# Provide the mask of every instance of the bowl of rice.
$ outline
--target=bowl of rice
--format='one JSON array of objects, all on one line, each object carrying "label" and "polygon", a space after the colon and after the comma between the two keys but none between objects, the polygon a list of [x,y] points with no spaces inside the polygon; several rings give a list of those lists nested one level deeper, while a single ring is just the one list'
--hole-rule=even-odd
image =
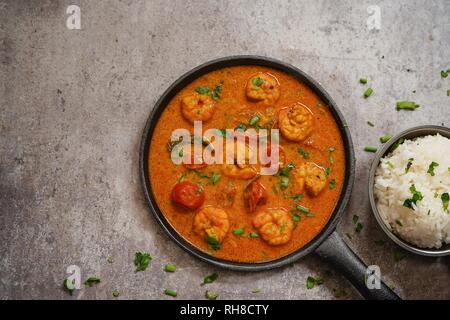
[{"label": "bowl of rice", "polygon": [[396,243],[405,249],[414,253],[429,256],[441,256],[450,255],[450,206],[449,202],[450,186],[450,128],[438,126],[421,126],[409,129],[400,133],[388,141],[377,153],[371,167],[369,177],[369,196],[371,207],[378,222],[387,235]]}]

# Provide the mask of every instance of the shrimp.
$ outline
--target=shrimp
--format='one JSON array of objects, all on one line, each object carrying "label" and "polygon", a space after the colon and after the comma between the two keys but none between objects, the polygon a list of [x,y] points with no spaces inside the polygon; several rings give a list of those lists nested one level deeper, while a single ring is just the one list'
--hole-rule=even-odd
[{"label": "shrimp", "polygon": [[225,237],[229,229],[229,221],[227,213],[223,209],[215,207],[210,206],[202,208],[195,216],[193,226],[195,232],[201,236],[211,238],[221,243]]},{"label": "shrimp", "polygon": [[292,173],[295,191],[295,193],[302,193],[306,186],[306,189],[311,195],[316,196],[323,190],[326,185],[327,179],[324,168],[321,167],[311,162],[303,163],[301,165],[294,169]]},{"label": "shrimp", "polygon": [[269,106],[274,104],[278,100],[280,96],[279,85],[278,80],[272,75],[268,73],[258,73],[250,78],[247,83],[246,90],[246,94],[248,98],[256,101],[260,101],[264,104]]},{"label": "shrimp", "polygon": [[297,142],[302,141],[310,135],[312,131],[314,123],[313,115],[307,107],[300,103],[297,103],[287,108],[282,109],[279,114],[279,125],[281,133],[286,139]]},{"label": "shrimp", "polygon": [[184,117],[189,121],[193,123],[195,121],[207,121],[211,119],[213,115],[215,107],[215,103],[211,97],[207,95],[202,95],[197,93],[193,93],[193,94],[183,97],[181,101],[181,111]]},{"label": "shrimp", "polygon": [[[224,164],[222,171],[225,176],[236,179],[242,179],[246,180],[254,177],[258,174],[258,170],[253,165],[247,164],[252,157],[254,151],[250,148],[248,144],[236,141],[235,140],[234,147],[234,158],[235,164]],[[243,159],[244,159],[245,163],[237,163],[239,153]]]},{"label": "shrimp", "polygon": [[259,233],[264,240],[271,245],[279,245],[287,243],[291,238],[294,225],[290,216],[288,212],[283,208],[277,208],[275,209],[268,209],[259,213],[254,217],[253,222],[254,227],[258,229]]}]

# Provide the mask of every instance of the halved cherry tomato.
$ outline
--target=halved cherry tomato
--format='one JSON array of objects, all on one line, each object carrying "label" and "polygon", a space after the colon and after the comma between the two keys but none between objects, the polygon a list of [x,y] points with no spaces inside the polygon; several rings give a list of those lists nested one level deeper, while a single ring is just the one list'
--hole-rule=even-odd
[{"label": "halved cherry tomato", "polygon": [[174,187],[172,191],[171,197],[174,202],[187,209],[193,210],[198,208],[204,203],[205,199],[205,194],[203,190],[197,185],[191,182],[187,181],[182,181],[184,182],[177,183]]},{"label": "halved cherry tomato", "polygon": [[256,181],[254,181],[245,189],[244,193],[244,197],[247,203],[249,211],[251,212],[255,211],[257,206],[266,203],[268,196],[267,192],[265,188],[260,182]]}]

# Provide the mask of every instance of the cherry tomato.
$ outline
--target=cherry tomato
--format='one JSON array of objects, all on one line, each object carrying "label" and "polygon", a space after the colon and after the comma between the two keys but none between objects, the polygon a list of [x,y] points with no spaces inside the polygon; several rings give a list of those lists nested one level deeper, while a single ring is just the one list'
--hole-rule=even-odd
[{"label": "cherry tomato", "polygon": [[171,196],[173,201],[183,207],[187,209],[193,210],[198,208],[204,203],[205,199],[205,195],[203,190],[197,185],[191,182],[187,181],[182,182],[178,183],[173,188]]},{"label": "cherry tomato", "polygon": [[244,196],[248,206],[250,212],[251,212],[255,211],[257,206],[266,203],[268,196],[267,192],[265,188],[260,182],[256,181],[254,181],[245,189]]}]

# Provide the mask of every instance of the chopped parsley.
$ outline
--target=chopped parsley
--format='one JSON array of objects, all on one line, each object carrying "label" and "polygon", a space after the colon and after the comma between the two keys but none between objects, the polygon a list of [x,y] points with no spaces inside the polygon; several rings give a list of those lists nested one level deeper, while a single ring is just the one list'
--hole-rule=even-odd
[{"label": "chopped parsley", "polygon": [[435,167],[439,166],[439,164],[433,161],[433,163],[432,161],[430,165],[429,165],[427,173],[428,173],[432,176],[435,176],[435,172],[434,171]]},{"label": "chopped parsley", "polygon": [[446,192],[441,195],[442,205],[443,203],[443,209],[448,212],[450,211],[448,209],[449,205],[449,199],[450,201],[449,193]]},{"label": "chopped parsley", "polygon": [[404,174],[407,174],[409,171],[413,163],[414,159],[415,158],[409,158],[406,166]]},{"label": "chopped parsley", "polygon": [[206,242],[209,246],[209,248],[215,251],[219,250],[221,249],[221,245],[217,238],[212,236],[210,236],[206,234],[205,236],[205,240]]},{"label": "chopped parsley", "polygon": [[255,232],[251,232],[253,233],[250,233],[249,237],[250,235],[250,238],[259,238],[259,237],[258,233]]},{"label": "chopped parsley", "polygon": [[416,102],[408,101],[400,101],[396,103],[396,109],[397,111],[402,110],[408,110],[412,111],[420,107],[421,106],[415,103]]},{"label": "chopped parsley", "polygon": [[89,277],[84,283],[85,286],[91,287],[96,284],[99,284],[101,281],[101,279],[97,277]]},{"label": "chopped parsley", "polygon": [[296,222],[300,222],[301,218],[299,214],[295,213],[297,214],[292,215],[292,219]]},{"label": "chopped parsley", "polygon": [[164,271],[166,272],[170,272],[172,273],[176,271],[176,265],[174,264],[166,264],[164,267]]},{"label": "chopped parsley", "polygon": [[146,270],[152,258],[149,253],[145,252],[136,252],[135,254],[134,265],[136,266],[136,270],[135,271],[137,272]]},{"label": "chopped parsley", "polygon": [[367,84],[367,79],[365,78],[360,78],[359,82],[362,84]]},{"label": "chopped parsley", "polygon": [[243,228],[237,228],[239,229],[235,229],[231,232],[235,235],[243,235],[245,231],[245,229]]},{"label": "chopped parsley", "polygon": [[306,283],[306,285],[307,289],[311,289],[315,287],[314,286],[323,284],[323,279],[319,277],[316,277],[308,276]]},{"label": "chopped parsley", "polygon": [[380,141],[381,143],[385,143],[389,141],[392,137],[391,135],[387,134],[385,136],[384,134],[381,138],[380,136]]},{"label": "chopped parsley", "polygon": [[259,76],[252,79],[252,84],[255,86],[260,87],[264,82],[264,80],[260,77]]},{"label": "chopped parsley", "polygon": [[219,294],[211,291],[206,291],[205,294],[205,298],[209,300],[216,300],[218,298]]},{"label": "chopped parsley", "polygon": [[212,273],[214,274],[211,274],[205,277],[203,281],[202,285],[209,284],[214,282],[218,279],[219,275],[216,273]]},{"label": "chopped parsley", "polygon": [[336,183],[335,179],[332,179],[329,184],[329,187],[330,189],[334,189],[336,187]]},{"label": "chopped parsley", "polygon": [[412,198],[409,198],[404,201],[403,206],[414,210],[412,204],[416,205],[417,201],[419,201],[423,199],[423,194],[422,196],[421,192],[417,191],[415,186],[413,183],[409,189],[412,195],[413,195]]},{"label": "chopped parsley", "polygon": [[393,144],[390,148],[389,151],[392,152],[398,148],[399,146],[399,145],[403,144],[405,139],[403,138],[401,138]]},{"label": "chopped parsley", "polygon": [[310,153],[309,153],[302,148],[303,147],[299,147],[298,146],[297,151],[303,158],[304,159],[309,159],[310,157]]},{"label": "chopped parsley", "polygon": [[212,90],[209,87],[205,86],[197,87],[195,90],[198,94],[205,95],[205,94],[210,96],[213,100],[217,101],[220,99],[220,95],[222,90],[222,86],[224,82],[222,79]]},{"label": "chopped parsley", "polygon": [[366,99],[372,95],[373,91],[373,90],[370,86],[364,93],[364,98]]},{"label": "chopped parsley", "polygon": [[367,124],[372,127],[376,126],[370,121],[367,121]]},{"label": "chopped parsley", "polygon": [[211,181],[213,185],[217,185],[215,184],[219,183],[221,176],[221,174],[220,173],[216,173],[214,172],[211,177]]}]

